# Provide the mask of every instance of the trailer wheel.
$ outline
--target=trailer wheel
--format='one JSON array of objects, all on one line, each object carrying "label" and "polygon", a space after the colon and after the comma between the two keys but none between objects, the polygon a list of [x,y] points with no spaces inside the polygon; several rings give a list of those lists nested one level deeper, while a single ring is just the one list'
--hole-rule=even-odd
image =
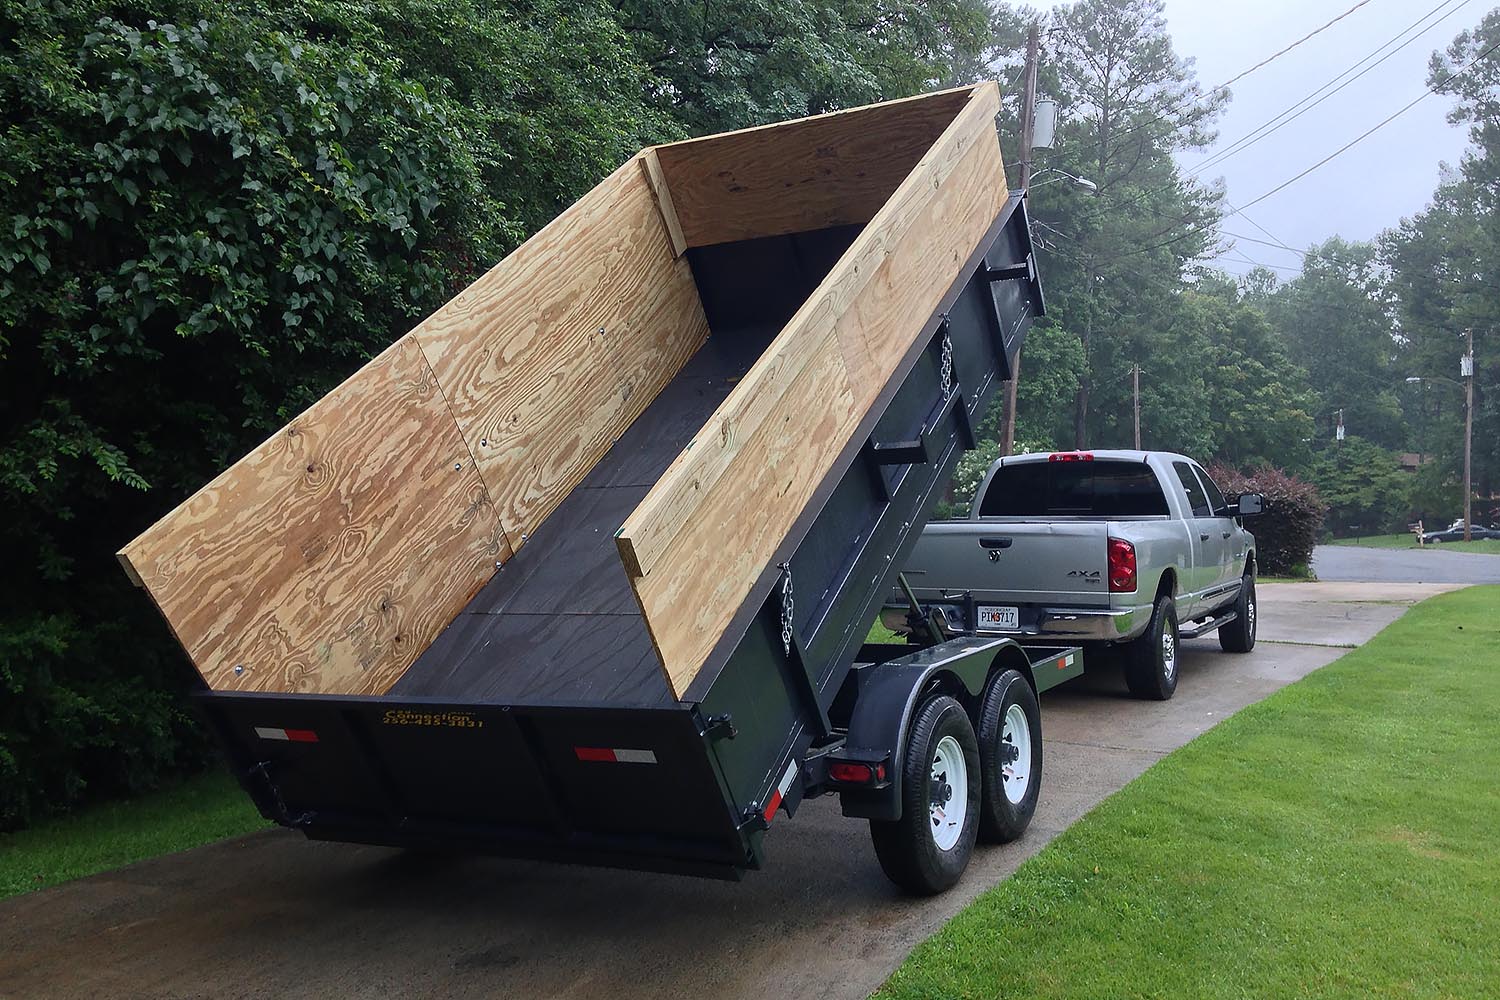
[{"label": "trailer wheel", "polygon": [[1138,698],[1154,700],[1168,700],[1173,696],[1178,682],[1179,648],[1179,633],[1174,601],[1169,595],[1161,595],[1156,601],[1148,628],[1144,634],[1132,642],[1127,650],[1125,677],[1130,693]]},{"label": "trailer wheel", "polygon": [[881,868],[893,882],[911,894],[930,895],[950,888],[961,877],[970,860],[977,835],[981,796],[981,764],[977,740],[967,713],[953,697],[939,695],[922,704],[915,713],[902,760],[902,818],[896,821],[871,821],[872,840]]},{"label": "trailer wheel", "polygon": [[1236,620],[1218,629],[1218,636],[1221,649],[1226,652],[1247,653],[1253,650],[1256,641],[1257,607],[1254,576],[1247,572],[1242,578],[1242,584],[1239,596],[1235,602]]},{"label": "trailer wheel", "polygon": [[982,796],[978,838],[987,843],[1006,843],[1019,838],[1027,828],[1034,814],[1040,790],[1043,754],[1039,706],[1035,692],[1022,674],[1008,669],[993,680],[982,704],[979,732]]}]

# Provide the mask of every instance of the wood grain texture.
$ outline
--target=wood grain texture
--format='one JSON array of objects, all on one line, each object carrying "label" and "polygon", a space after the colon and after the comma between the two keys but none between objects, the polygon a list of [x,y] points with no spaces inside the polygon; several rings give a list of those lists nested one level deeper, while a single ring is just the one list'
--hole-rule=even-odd
[{"label": "wood grain texture", "polygon": [[465,439],[474,455],[513,549],[519,547],[601,457],[707,337],[708,328],[687,261],[676,256],[646,174],[636,156],[412,332],[431,363]]},{"label": "wood grain texture", "polygon": [[660,163],[656,148],[652,147],[643,151],[638,160],[647,182],[651,189],[673,248],[674,255],[679,257],[686,251],[687,246],[676,211],[669,187],[666,182]]},{"label": "wood grain texture", "polygon": [[489,497],[416,340],[406,336],[128,545],[120,554],[143,583],[210,687],[218,690],[383,694],[511,553]]},{"label": "wood grain texture", "polygon": [[871,405],[1008,196],[992,117],[998,108],[998,90],[991,84],[975,88],[964,106],[775,341],[622,527],[617,544],[673,691],[681,695],[788,533],[814,488],[833,465],[867,408]]},{"label": "wood grain texture", "polygon": [[901,100],[656,147],[655,151],[687,246],[698,246],[868,222],[968,101],[971,88]]}]

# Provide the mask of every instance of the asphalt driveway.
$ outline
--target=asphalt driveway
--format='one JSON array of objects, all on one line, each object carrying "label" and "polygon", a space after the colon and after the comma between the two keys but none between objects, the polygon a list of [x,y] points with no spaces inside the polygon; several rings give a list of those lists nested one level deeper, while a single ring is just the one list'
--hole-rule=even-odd
[{"label": "asphalt driveway", "polygon": [[918,942],[1071,823],[1162,756],[1228,716],[1335,658],[1400,615],[1410,602],[1450,587],[1413,585],[1291,584],[1261,587],[1261,643],[1249,656],[1222,655],[1212,637],[1185,643],[1179,694],[1168,704],[1131,701],[1117,672],[1098,671],[1044,695],[1045,781],[1037,817],[1023,841],[980,851],[960,887],[936,899],[912,900],[898,895],[877,869],[864,824],[843,819],[834,800],[811,801],[794,820],[780,819],[768,839],[769,867],[737,884],[485,858],[426,856],[383,849],[312,843],[281,829],[239,838],[0,902],[0,997],[652,997],[863,997],[880,984]]},{"label": "asphalt driveway", "polygon": [[1312,568],[1319,579],[1325,581],[1365,581],[1481,584],[1500,583],[1500,556],[1484,553],[1453,551],[1440,545],[1423,548],[1395,549],[1337,545],[1315,547]]}]

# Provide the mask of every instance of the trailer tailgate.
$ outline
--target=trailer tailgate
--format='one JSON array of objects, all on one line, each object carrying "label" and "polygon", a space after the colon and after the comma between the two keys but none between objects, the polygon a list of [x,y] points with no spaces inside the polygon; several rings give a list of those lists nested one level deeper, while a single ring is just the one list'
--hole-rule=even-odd
[{"label": "trailer tailgate", "polygon": [[413,846],[435,843],[516,854],[735,877],[751,863],[751,844],[729,803],[709,741],[692,710],[454,704],[437,701],[205,692],[198,700],[227,749],[237,775],[266,817],[298,828],[312,838]]}]

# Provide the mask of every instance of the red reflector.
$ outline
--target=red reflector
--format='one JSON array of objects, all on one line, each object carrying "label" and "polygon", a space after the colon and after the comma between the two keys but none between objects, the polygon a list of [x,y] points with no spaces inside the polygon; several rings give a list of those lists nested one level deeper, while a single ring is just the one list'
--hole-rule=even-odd
[{"label": "red reflector", "polygon": [[285,732],[289,741],[315,743],[319,741],[316,731],[299,729],[287,729]]},{"label": "red reflector", "polygon": [[613,762],[617,759],[613,748],[575,747],[575,755],[579,761],[592,761]]},{"label": "red reflector", "polygon": [[836,781],[855,784],[869,784],[884,779],[884,765],[873,766],[865,763],[841,761],[835,761],[829,765],[829,777]]},{"label": "red reflector", "polygon": [[1134,544],[1124,539],[1110,538],[1108,542],[1108,566],[1109,588],[1110,592],[1131,592],[1137,590],[1137,562]]},{"label": "red reflector", "polygon": [[1094,460],[1094,454],[1089,452],[1065,452],[1061,453],[1054,453],[1049,456],[1049,462],[1074,462],[1078,461],[1091,462]]}]

